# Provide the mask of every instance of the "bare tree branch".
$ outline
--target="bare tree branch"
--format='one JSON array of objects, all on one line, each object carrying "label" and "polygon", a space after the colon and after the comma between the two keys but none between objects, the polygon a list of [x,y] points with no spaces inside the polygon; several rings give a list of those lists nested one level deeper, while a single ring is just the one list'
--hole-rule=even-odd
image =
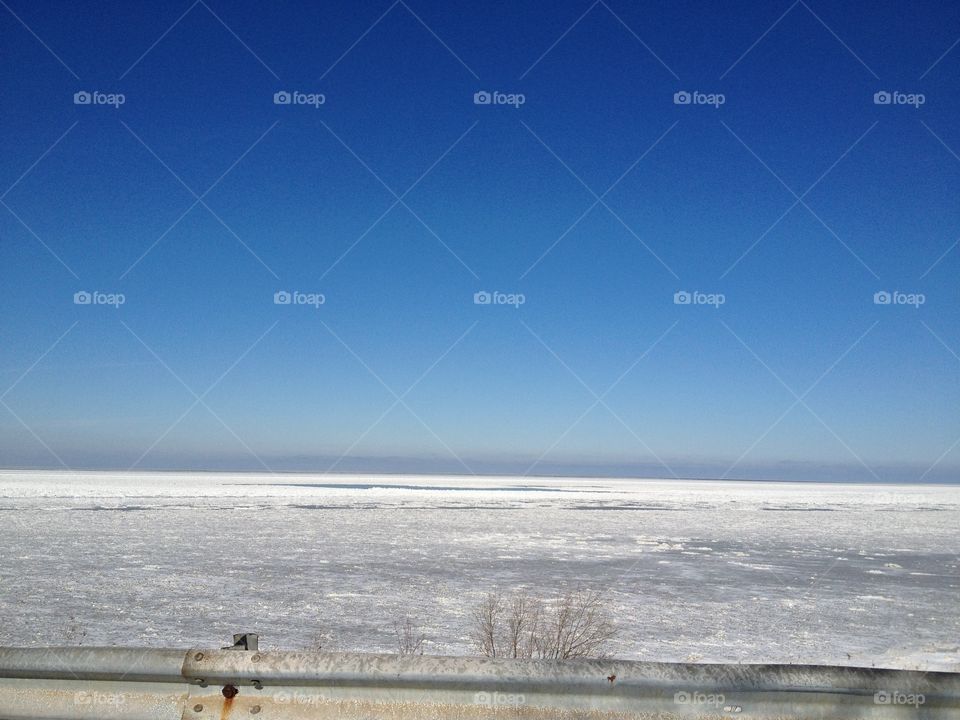
[{"label": "bare tree branch", "polygon": [[616,628],[607,605],[607,599],[599,592],[576,588],[549,602],[523,591],[517,591],[509,601],[499,592],[491,593],[473,609],[471,635],[477,649],[483,656],[516,658],[563,659],[582,657],[604,658],[616,634]]}]

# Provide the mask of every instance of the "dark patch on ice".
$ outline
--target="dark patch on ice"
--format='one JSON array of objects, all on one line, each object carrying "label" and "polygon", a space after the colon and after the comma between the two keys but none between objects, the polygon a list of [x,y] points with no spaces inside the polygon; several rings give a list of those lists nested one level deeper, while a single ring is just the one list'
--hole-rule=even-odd
[{"label": "dark patch on ice", "polygon": [[766,506],[759,509],[766,511],[781,511],[804,512],[833,512],[837,510],[835,508],[813,507],[788,507]]},{"label": "dark patch on ice", "polygon": [[503,511],[523,510],[529,508],[525,508],[518,506],[490,505],[468,505],[446,506],[408,506],[406,505],[401,508],[396,508],[406,510],[411,509],[437,511],[448,510],[480,510]]},{"label": "dark patch on ice", "polygon": [[925,507],[927,506],[905,506],[889,507],[881,506],[874,511],[879,512],[908,512],[921,511],[925,512],[942,511],[948,510],[950,508],[939,506]]},{"label": "dark patch on ice", "polygon": [[293,504],[282,506],[294,509],[309,510],[395,510],[403,511],[414,510],[442,511],[457,510],[519,510],[524,508],[517,506],[491,505],[441,505],[437,506],[427,505],[418,506],[405,504],[401,505],[379,504],[355,505]]},{"label": "dark patch on ice", "polygon": [[375,504],[369,505],[338,505],[316,504],[292,504],[284,506],[295,509],[312,510],[362,510],[381,509],[383,506]]},{"label": "dark patch on ice", "polygon": [[651,511],[680,511],[685,508],[660,506],[640,505],[622,504],[624,505],[574,505],[571,509],[582,510],[628,510]]},{"label": "dark patch on ice", "polygon": [[154,507],[137,505],[131,505],[129,506],[98,506],[84,507],[70,508],[70,510],[89,511],[111,511],[120,512],[139,511],[154,510],[159,508]]}]

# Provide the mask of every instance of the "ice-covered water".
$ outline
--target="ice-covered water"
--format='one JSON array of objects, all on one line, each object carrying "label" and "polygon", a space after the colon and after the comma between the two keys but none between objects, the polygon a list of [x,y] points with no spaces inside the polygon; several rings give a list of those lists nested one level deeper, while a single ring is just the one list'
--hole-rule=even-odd
[{"label": "ice-covered water", "polygon": [[468,654],[469,608],[491,589],[525,587],[550,595],[579,584],[607,592],[620,632],[615,654],[628,659],[748,662],[804,662],[960,670],[960,488],[953,486],[888,486],[591,479],[191,473],[75,473],[0,471],[0,645],[107,644],[170,646],[220,646],[237,630],[259,631],[264,647],[304,648],[324,634],[329,649],[393,650],[393,622],[408,615],[427,633],[429,653]]}]

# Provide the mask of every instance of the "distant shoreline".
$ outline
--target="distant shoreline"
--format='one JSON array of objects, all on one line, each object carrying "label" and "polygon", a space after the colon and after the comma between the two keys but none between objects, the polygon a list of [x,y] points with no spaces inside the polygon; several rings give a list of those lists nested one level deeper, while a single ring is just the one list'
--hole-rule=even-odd
[{"label": "distant shoreline", "polygon": [[2,467],[0,473],[45,473],[57,475],[89,475],[93,474],[116,475],[239,475],[255,477],[285,476],[294,477],[303,476],[348,478],[403,477],[481,479],[547,480],[554,479],[560,480],[654,482],[698,482],[724,484],[731,483],[837,485],[881,485],[921,487],[928,486],[949,486],[960,485],[960,478],[953,479],[918,481],[863,479],[795,479],[771,478],[725,478],[692,476],[676,477],[658,477],[646,475],[599,475],[490,472],[472,474],[452,472],[368,471],[281,470],[275,471],[244,469],[158,469],[80,468],[76,469],[23,467]]}]

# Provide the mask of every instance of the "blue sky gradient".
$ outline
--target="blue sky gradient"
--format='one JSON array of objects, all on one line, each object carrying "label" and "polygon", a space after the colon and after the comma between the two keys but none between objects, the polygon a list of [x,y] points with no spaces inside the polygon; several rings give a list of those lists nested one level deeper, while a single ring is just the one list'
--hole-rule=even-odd
[{"label": "blue sky gradient", "polygon": [[[960,479],[960,258],[959,7],[950,3],[714,3],[520,2],[506,7],[407,0],[394,3],[28,3],[6,0],[0,14],[3,53],[0,180],[0,467],[456,472],[926,482]],[[693,90],[725,96],[721,106],[674,104],[674,93]],[[276,291],[322,293],[322,306],[274,304]],[[74,105],[74,92],[123,93],[123,105]],[[474,104],[480,90],[524,94],[522,106]],[[324,94],[321,106],[274,104],[276,91]],[[122,293],[122,306],[74,304],[74,292]],[[474,304],[480,291],[523,294],[522,306]],[[923,94],[923,105],[874,103],[880,91]],[[682,291],[723,295],[723,305],[675,304]],[[875,304],[875,292],[905,292],[890,304]]]}]

